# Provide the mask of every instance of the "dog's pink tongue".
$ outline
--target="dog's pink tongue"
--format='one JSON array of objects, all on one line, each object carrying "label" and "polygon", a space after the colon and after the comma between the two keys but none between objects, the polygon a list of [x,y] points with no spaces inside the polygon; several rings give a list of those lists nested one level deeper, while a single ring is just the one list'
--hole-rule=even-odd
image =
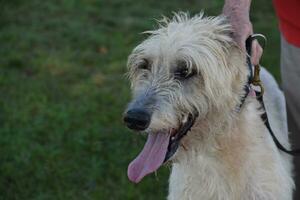
[{"label": "dog's pink tongue", "polygon": [[163,163],[165,156],[167,152],[169,142],[170,134],[164,133],[149,133],[147,141],[142,151],[129,165],[128,168],[128,176],[131,181],[135,183],[137,183],[145,176],[157,170]]}]

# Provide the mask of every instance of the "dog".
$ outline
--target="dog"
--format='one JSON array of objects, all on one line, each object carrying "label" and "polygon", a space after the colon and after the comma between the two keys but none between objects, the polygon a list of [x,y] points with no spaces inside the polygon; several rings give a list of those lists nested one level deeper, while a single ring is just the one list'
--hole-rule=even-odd
[{"label": "dog", "polygon": [[[272,139],[261,117],[263,110],[255,95],[247,95],[244,88],[248,81],[249,71],[246,61],[246,53],[242,51],[232,39],[232,28],[224,16],[206,17],[201,13],[192,17],[185,13],[175,13],[171,19],[165,17],[159,21],[159,29],[144,32],[150,36],[136,47],[128,58],[128,76],[130,80],[133,97],[124,113],[123,119],[129,129],[148,133],[148,139],[141,153],[128,165],[128,177],[132,182],[137,183],[145,176],[155,171],[165,163],[171,163],[172,167],[169,183],[169,191],[168,200],[287,200],[291,200],[294,187],[292,175],[292,158],[279,150]],[[280,142],[286,147],[290,147],[288,136],[285,106],[285,99],[274,78],[263,68],[261,74],[262,81],[265,85],[265,105],[272,128]]]}]

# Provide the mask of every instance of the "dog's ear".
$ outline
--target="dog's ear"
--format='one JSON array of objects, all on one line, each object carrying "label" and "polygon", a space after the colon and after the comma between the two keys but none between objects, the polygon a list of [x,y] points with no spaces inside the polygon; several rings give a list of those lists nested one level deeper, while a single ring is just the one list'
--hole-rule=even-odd
[{"label": "dog's ear", "polygon": [[229,20],[227,16],[221,15],[220,15],[217,17],[221,18],[220,23],[221,26],[225,26],[226,28],[221,31],[223,31],[223,35],[224,34],[232,38],[233,38],[233,30],[232,25],[231,25]]},{"label": "dog's ear", "polygon": [[221,45],[227,49],[231,48],[232,46],[237,47],[237,46],[234,40],[233,39],[233,30],[231,25],[226,17],[222,15],[218,15],[220,16],[212,17],[207,17],[203,18],[204,22],[205,20],[207,24],[209,24],[212,33],[210,36],[213,40],[218,41]]}]

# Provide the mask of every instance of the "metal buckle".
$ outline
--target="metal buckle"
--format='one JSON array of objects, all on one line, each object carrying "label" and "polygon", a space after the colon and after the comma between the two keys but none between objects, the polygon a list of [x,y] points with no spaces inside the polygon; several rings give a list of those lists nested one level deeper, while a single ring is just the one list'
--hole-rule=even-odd
[{"label": "metal buckle", "polygon": [[[261,45],[262,49],[264,49],[267,41],[267,38],[262,34],[255,33],[257,34],[252,34],[250,37],[253,39],[251,40],[256,39],[257,40],[260,45]],[[259,42],[263,41],[263,43],[262,44]],[[264,40],[259,40],[259,39],[263,39]]]}]

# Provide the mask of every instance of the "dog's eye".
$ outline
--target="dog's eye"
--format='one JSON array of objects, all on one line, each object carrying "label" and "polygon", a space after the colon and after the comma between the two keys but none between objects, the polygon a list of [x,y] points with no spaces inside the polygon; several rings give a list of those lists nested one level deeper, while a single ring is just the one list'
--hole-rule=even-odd
[{"label": "dog's eye", "polygon": [[144,59],[138,64],[138,68],[140,69],[149,70],[150,66],[149,65],[149,61],[145,59]]},{"label": "dog's eye", "polygon": [[174,75],[175,79],[179,79],[184,80],[182,79],[187,79],[195,75],[196,74],[195,70],[190,71],[186,65],[182,66],[174,72]]}]

